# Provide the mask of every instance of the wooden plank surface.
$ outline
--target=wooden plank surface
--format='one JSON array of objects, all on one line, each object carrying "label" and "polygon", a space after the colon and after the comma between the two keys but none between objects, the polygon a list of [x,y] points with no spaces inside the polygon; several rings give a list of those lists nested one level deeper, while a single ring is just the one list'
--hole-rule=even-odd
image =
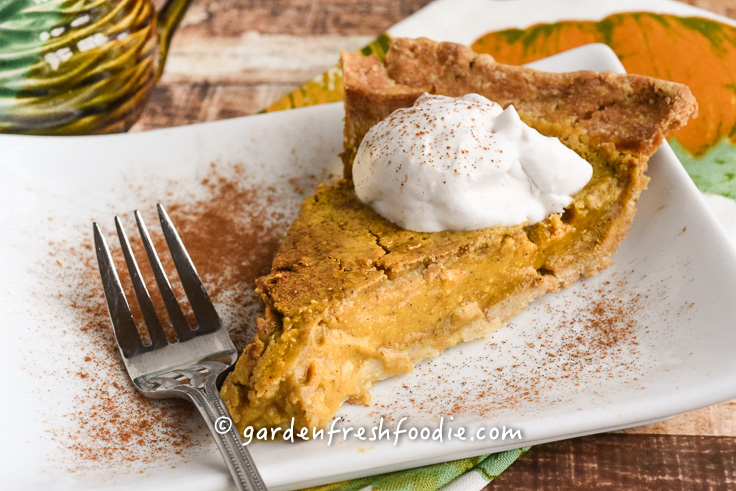
[{"label": "wooden plank surface", "polygon": [[[427,4],[428,0],[317,1],[303,0],[226,0],[212,1],[198,0],[192,4],[174,40],[164,76],[153,92],[146,110],[132,131],[217,120],[251,114],[263,108],[336,63],[340,50],[357,50],[390,26]],[[593,487],[633,489],[695,489],[736,488],[736,401],[731,401],[640,428],[536,446],[486,489],[589,489]],[[688,0],[690,4],[736,18],[736,0]]]},{"label": "wooden plank surface", "polygon": [[536,446],[515,463],[485,489],[489,490],[512,489],[534,489],[557,490],[582,489],[656,489],[679,490],[706,489],[727,489],[736,485],[736,439],[729,437],[681,435],[640,435],[604,434]]},{"label": "wooden plank surface", "polygon": [[340,51],[359,49],[391,26],[427,4],[428,0],[337,1],[333,0],[254,1],[236,0],[208,1],[193,2],[174,38],[163,78],[153,90],[146,111],[131,131],[175,126],[253,114],[337,63]]}]

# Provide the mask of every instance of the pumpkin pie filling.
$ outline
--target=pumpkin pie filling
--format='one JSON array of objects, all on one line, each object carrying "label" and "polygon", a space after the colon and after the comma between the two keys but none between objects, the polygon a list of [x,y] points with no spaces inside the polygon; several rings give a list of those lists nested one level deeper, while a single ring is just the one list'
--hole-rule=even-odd
[{"label": "pumpkin pie filling", "polygon": [[[377,58],[344,53],[342,62],[346,88],[345,179],[319,187],[315,195],[306,200],[277,253],[270,274],[257,280],[257,290],[267,306],[254,338],[221,388],[223,397],[239,429],[288,426],[294,417],[296,427],[325,427],[344,401],[369,403],[369,389],[376,381],[411,371],[416,362],[436,355],[457,343],[487,336],[540,296],[604,269],[634,219],[636,201],[647,183],[646,164],[666,133],[682,126],[696,111],[695,101],[686,86],[641,76],[585,72],[550,74],[523,67],[502,65],[463,46],[421,40],[395,39],[382,66]],[[399,228],[356,199],[349,171],[355,151],[367,131],[397,108],[409,106],[425,91],[454,97],[475,92],[506,106],[512,103],[525,123],[548,136],[554,136],[593,165],[593,177],[562,214],[553,214],[535,225],[497,226],[472,231],[414,232]]]}]

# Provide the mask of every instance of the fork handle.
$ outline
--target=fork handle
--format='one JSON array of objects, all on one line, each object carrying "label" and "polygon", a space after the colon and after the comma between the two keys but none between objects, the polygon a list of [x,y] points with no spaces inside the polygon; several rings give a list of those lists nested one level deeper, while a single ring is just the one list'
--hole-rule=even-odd
[{"label": "fork handle", "polygon": [[216,376],[209,376],[204,379],[204,384],[197,387],[190,385],[180,385],[177,389],[196,406],[206,423],[224,459],[239,491],[267,491],[266,487],[249,452],[243,443],[226,407],[219,395],[216,385]]}]

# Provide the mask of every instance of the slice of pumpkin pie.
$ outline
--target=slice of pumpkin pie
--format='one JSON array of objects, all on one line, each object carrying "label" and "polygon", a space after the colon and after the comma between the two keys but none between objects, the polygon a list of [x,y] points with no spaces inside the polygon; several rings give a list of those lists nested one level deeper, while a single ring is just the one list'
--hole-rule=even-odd
[{"label": "slice of pumpkin pie", "polygon": [[[455,344],[487,336],[538,297],[604,269],[634,219],[636,202],[648,179],[644,174],[648,160],[668,132],[681,128],[697,111],[694,99],[686,86],[643,76],[585,72],[551,74],[524,67],[504,65],[460,45],[426,40],[394,39],[383,63],[374,57],[343,53],[342,62],[345,84],[345,179],[319,187],[315,195],[307,199],[274,258],[271,274],[257,279],[257,290],[267,306],[254,338],[225,382],[221,393],[239,429],[288,426],[294,417],[296,427],[325,427],[344,401],[368,403],[373,383],[411,370],[418,361],[435,356]],[[592,177],[559,213],[552,213],[534,224],[500,225],[471,230],[420,232],[403,229],[357,199],[351,171],[355,153],[369,130],[397,109],[410,106],[424,93],[458,97],[474,92],[506,107],[512,104],[522,121],[543,135],[555,137],[592,165]]]}]

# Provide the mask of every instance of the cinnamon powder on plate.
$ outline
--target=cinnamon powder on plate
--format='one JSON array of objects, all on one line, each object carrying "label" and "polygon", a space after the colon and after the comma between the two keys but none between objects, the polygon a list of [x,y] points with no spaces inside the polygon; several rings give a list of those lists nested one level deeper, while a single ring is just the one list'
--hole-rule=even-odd
[{"label": "cinnamon powder on plate", "polygon": [[613,380],[618,384],[638,384],[639,377],[647,371],[647,361],[640,353],[639,338],[648,332],[645,310],[665,292],[650,289],[645,293],[638,293],[628,285],[628,277],[635,273],[606,271],[595,281],[577,282],[573,298],[555,294],[540,300],[535,318],[521,326],[515,319],[487,340],[482,355],[429,359],[415,368],[417,377],[407,375],[392,401],[378,401],[370,413],[375,419],[383,416],[390,421],[409,415],[418,420],[435,422],[444,416],[460,416],[492,421],[498,414],[520,414],[534,407],[548,407],[554,404],[574,404],[581,386],[590,387]]},{"label": "cinnamon powder on plate", "polygon": [[[650,302],[649,296],[629,292],[626,278],[606,273],[611,280],[594,287],[585,284],[577,291],[583,303],[572,305],[547,304],[547,312],[533,320],[543,328],[534,330],[535,336],[523,336],[523,346],[503,340],[503,330],[486,342],[491,350],[517,360],[507,364],[496,364],[493,359],[467,360],[476,375],[467,379],[445,375],[458,373],[460,367],[441,357],[424,363],[415,369],[423,375],[434,374],[429,384],[425,375],[418,386],[410,374],[405,376],[395,402],[376,398],[370,415],[411,415],[436,421],[441,415],[464,414],[486,418],[503,409],[523,408],[527,402],[540,402],[562,384],[575,388],[584,377],[620,378],[634,384],[644,367],[638,356],[638,336],[648,328],[637,316]],[[166,463],[176,467],[209,445],[209,434],[192,406],[181,400],[149,400],[136,393],[120,359],[106,307],[91,239],[91,227],[86,226],[72,243],[49,244],[51,249],[70,251],[61,261],[69,288],[58,299],[77,313],[79,324],[69,328],[81,342],[68,356],[74,368],[67,373],[81,392],[74,411],[64,417],[65,424],[54,430],[54,437],[73,459],[64,458],[72,471],[105,468],[120,468],[121,462],[142,473]],[[196,199],[166,198],[165,204],[238,350],[244,347],[263,305],[253,291],[255,278],[268,272],[272,258],[290,221],[278,205],[286,194],[306,194],[303,183],[287,180],[279,187],[247,187],[243,169],[213,169],[198,185],[205,193]],[[122,217],[158,312],[165,312],[137,234],[131,212]],[[155,214],[152,201],[149,209],[142,211],[170,279],[176,278]],[[129,299],[134,299],[109,214],[103,225]],[[522,378],[515,377],[521,356],[533,353],[538,364]],[[176,281],[174,290],[186,308],[185,295]],[[139,327],[143,325],[134,302],[130,304]],[[504,329],[524,329],[512,323]],[[164,328],[171,332],[163,314]],[[420,396],[430,390],[432,398]],[[560,397],[550,403],[567,402]],[[190,311],[186,311],[190,322],[194,321]]]},{"label": "cinnamon powder on plate", "polygon": [[[102,289],[89,226],[79,231],[73,243],[49,243],[50,249],[69,251],[58,264],[64,264],[63,276],[69,288],[58,296],[60,301],[77,313],[78,325],[67,328],[75,331],[79,342],[68,354],[72,367],[68,373],[78,394],[74,411],[64,416],[62,426],[53,428],[53,437],[65,451],[59,456],[71,471],[125,468],[143,472],[168,462],[172,467],[182,464],[207,445],[210,440],[208,433],[193,407],[188,402],[175,400],[150,400],[137,393],[128,377],[116,344]],[[208,176],[196,185],[203,191],[201,199],[179,199],[169,196],[164,203],[236,347],[241,350],[249,339],[251,330],[262,307],[253,290],[255,278],[269,271],[273,255],[288,225],[288,220],[275,204],[285,192],[294,192],[286,182],[280,190],[273,187],[247,187],[247,177],[240,167],[222,172],[213,164]],[[191,325],[194,321],[161,233],[154,202],[150,202],[150,209],[141,209],[169,279]],[[130,211],[121,217],[160,318],[170,340],[174,338]],[[141,332],[145,332],[110,215],[100,225],[105,232],[135,320]]]}]

